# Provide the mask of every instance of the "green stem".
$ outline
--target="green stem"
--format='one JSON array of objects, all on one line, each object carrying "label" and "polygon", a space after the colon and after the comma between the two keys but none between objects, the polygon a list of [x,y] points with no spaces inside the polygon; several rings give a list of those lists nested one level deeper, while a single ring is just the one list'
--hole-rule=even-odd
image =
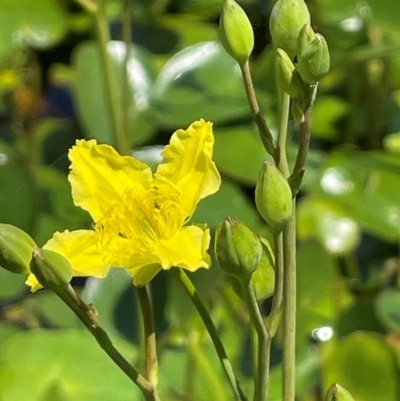
[{"label": "green stem", "polygon": [[[293,199],[293,212],[288,222],[283,231],[283,296],[284,300],[283,309],[284,319],[283,360],[283,401],[294,401],[295,397],[295,339],[296,317],[296,237],[295,214],[295,202]],[[278,136],[278,142],[279,162],[278,166],[280,170],[287,179],[290,175],[290,172],[287,159],[286,147],[288,123],[290,108],[290,98],[288,94],[283,94],[282,103],[280,128]]]},{"label": "green stem", "polygon": [[256,330],[258,342],[257,347],[257,362],[255,376],[255,388],[253,400],[256,401],[264,401],[266,400],[269,383],[270,350],[272,337],[267,332],[256,298],[251,280],[248,283],[243,285],[243,289],[247,306],[248,307],[251,320]]},{"label": "green stem", "polygon": [[98,4],[97,11],[93,14],[97,30],[100,52],[104,73],[106,96],[106,100],[108,104],[108,108],[110,112],[111,118],[112,129],[114,137],[115,146],[121,154],[129,154],[129,145],[126,136],[125,136],[122,122],[118,108],[120,103],[118,100],[117,92],[116,90],[117,86],[111,60],[108,51],[108,45],[110,38],[104,0],[99,0]]},{"label": "green stem", "polygon": [[179,268],[175,268],[170,271],[181,284],[197,310],[212,340],[217,353],[234,395],[234,399],[237,401],[248,401],[241,387],[239,382],[235,376],[234,372],[223,345],[220,339],[216,328],[208,312],[200,298],[195,287],[185,272]]},{"label": "green stem", "polygon": [[142,313],[146,355],[145,372],[146,379],[149,381],[153,388],[155,399],[158,399],[156,388],[157,388],[158,376],[158,364],[156,342],[156,337],[154,328],[152,307],[146,287],[137,287],[139,301]]},{"label": "green stem", "polygon": [[282,97],[281,117],[278,138],[278,168],[287,179],[290,174],[287,158],[286,149],[287,136],[289,115],[290,109],[290,97],[288,94],[284,93]]},{"label": "green stem", "polygon": [[101,326],[96,316],[91,308],[77,295],[72,287],[70,285],[65,289],[54,289],[55,292],[62,300],[77,316],[95,338],[100,346],[126,375],[139,387],[143,394],[146,401],[157,401],[157,399],[154,395],[151,383],[142,376],[119,352],[114,346],[108,335]]},{"label": "green stem", "polygon": [[283,289],[284,267],[283,254],[284,256],[283,245],[283,234],[281,233],[275,237],[275,285],[271,311],[267,319],[266,324],[266,328],[268,333],[272,338],[275,334],[280,321],[283,304]]},{"label": "green stem", "polygon": [[122,102],[123,106],[121,111],[122,115],[123,132],[127,135],[130,133],[130,119],[131,105],[132,97],[130,91],[129,79],[128,64],[133,51],[132,46],[131,14],[131,0],[123,0],[122,14],[121,17],[122,25],[123,39],[125,46],[125,54],[122,69],[123,67],[122,76],[122,86],[121,90],[122,96]]},{"label": "green stem", "polygon": [[294,401],[295,397],[295,352],[296,330],[296,235],[295,212],[295,200],[293,200],[293,212],[283,232],[284,262],[284,328],[283,351],[283,374],[284,378],[283,387],[283,401]]},{"label": "green stem", "polygon": [[271,133],[265,120],[262,116],[258,103],[255,91],[252,80],[248,60],[241,68],[242,75],[250,106],[254,119],[258,129],[261,140],[267,152],[276,160],[277,156],[273,138]]}]

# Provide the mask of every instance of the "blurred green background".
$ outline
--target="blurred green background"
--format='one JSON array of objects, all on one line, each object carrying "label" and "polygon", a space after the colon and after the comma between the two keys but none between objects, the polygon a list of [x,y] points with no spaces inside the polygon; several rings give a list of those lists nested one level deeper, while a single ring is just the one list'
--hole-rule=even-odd
[{"label": "blurred green background", "polygon": [[[389,0],[309,0],[314,29],[326,37],[331,53],[331,71],[320,83],[312,121],[312,139],[304,182],[298,197],[298,366],[297,393],[299,401],[322,401],[324,389],[337,381],[352,393],[356,401],[398,401],[400,397],[400,302],[399,261],[400,213],[400,2]],[[93,18],[75,2],[66,0],[2,0],[0,7],[0,222],[13,224],[29,232],[40,246],[56,231],[90,227],[88,215],[73,205],[67,180],[68,164],[67,151],[77,138],[96,138],[100,142],[113,143],[110,115],[105,97],[104,74],[97,47]],[[249,111],[239,69],[216,41],[221,0],[128,0],[132,15],[131,33],[133,45],[126,56],[121,20],[123,0],[106,0],[112,42],[108,46],[118,98],[119,118],[125,120],[133,155],[153,165],[159,162],[160,147],[167,143],[172,132],[200,118],[213,121],[216,140],[214,157],[224,179],[220,192],[201,203],[192,221],[208,223],[213,229],[228,214],[240,219],[260,235],[266,232],[254,206],[253,191],[262,162],[268,158],[260,142]],[[72,314],[50,291],[29,294],[23,278],[0,269],[0,401],[73,401],[140,400],[139,392],[109,360]],[[160,389],[163,400],[230,400],[230,393],[210,341],[187,297],[167,274],[160,274],[151,284],[159,343],[160,367]],[[74,282],[85,300],[94,304],[101,321],[125,355],[140,366],[140,323],[135,292],[127,275],[117,270],[104,280],[89,279]],[[228,351],[246,388],[251,388],[251,334],[241,302],[216,264],[208,271],[200,271],[192,276],[209,308]],[[250,62],[261,108],[274,133],[279,105],[274,79],[273,52],[268,31],[268,17],[274,1],[241,0],[254,28],[256,45]],[[270,401],[281,400],[281,340],[279,332],[273,346]],[[294,124],[288,151],[294,157],[299,134]],[[268,314],[270,298],[262,305]]]}]

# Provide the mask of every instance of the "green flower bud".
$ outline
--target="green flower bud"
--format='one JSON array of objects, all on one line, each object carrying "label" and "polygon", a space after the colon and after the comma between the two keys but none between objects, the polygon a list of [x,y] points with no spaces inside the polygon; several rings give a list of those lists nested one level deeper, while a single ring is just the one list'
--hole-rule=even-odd
[{"label": "green flower bud", "polygon": [[254,33],[250,22],[244,10],[233,0],[225,0],[219,24],[219,38],[224,48],[231,57],[232,57],[242,66],[247,62],[254,46]]},{"label": "green flower bud", "polygon": [[304,50],[304,49],[312,40],[316,39],[316,35],[310,24],[305,24],[300,31],[298,39],[297,50],[297,57],[299,58]]},{"label": "green flower bud", "polygon": [[259,213],[275,233],[279,233],[283,228],[290,217],[292,212],[292,193],[289,184],[277,167],[269,162],[265,162],[262,169],[256,186],[255,195],[256,206]]},{"label": "green flower bud", "polygon": [[39,282],[43,287],[55,290],[58,289],[65,289],[73,277],[71,263],[63,256],[57,252],[46,249],[36,249],[33,254],[33,257],[30,264],[31,271]]},{"label": "green flower bud", "polygon": [[297,44],[300,31],[304,25],[310,23],[310,14],[304,0],[279,0],[273,7],[270,18],[270,31],[273,42],[276,48],[280,48],[286,51],[290,58],[293,60],[297,53]]},{"label": "green flower bud", "polygon": [[17,227],[7,224],[0,224],[0,266],[13,273],[20,274],[28,274],[30,271],[29,266],[32,256],[32,252],[37,246],[31,237],[22,230]]},{"label": "green flower bud", "polygon": [[301,104],[303,102],[301,102],[296,99],[291,103],[291,113],[293,118],[296,122],[300,124],[301,123],[304,121],[304,112],[303,108]]},{"label": "green flower bud", "polygon": [[275,286],[275,258],[273,250],[271,245],[267,239],[263,238],[259,238],[262,246],[262,254],[260,262],[258,267],[254,273],[251,277],[251,282],[252,282],[256,298],[259,303],[266,299],[273,295],[274,290]]},{"label": "green flower bud", "polygon": [[218,264],[225,272],[238,278],[249,278],[259,265],[262,253],[262,247],[259,238],[246,226],[242,222],[231,217],[227,217],[217,228],[215,236],[215,253]]},{"label": "green flower bud", "polygon": [[350,393],[345,389],[341,386],[336,383],[329,387],[326,397],[326,401],[354,401],[354,399]]},{"label": "green flower bud", "polygon": [[276,60],[277,64],[277,78],[278,84],[281,90],[289,94],[291,98],[296,98],[300,96],[307,91],[306,85],[302,80],[292,61],[288,55],[285,51],[281,49],[277,49],[277,56]]},{"label": "green flower bud", "polygon": [[328,72],[330,67],[330,58],[328,46],[326,41],[322,35],[316,33],[316,38],[311,41],[302,49],[298,59],[298,70],[301,77],[304,81],[310,84],[314,84],[321,80]]}]

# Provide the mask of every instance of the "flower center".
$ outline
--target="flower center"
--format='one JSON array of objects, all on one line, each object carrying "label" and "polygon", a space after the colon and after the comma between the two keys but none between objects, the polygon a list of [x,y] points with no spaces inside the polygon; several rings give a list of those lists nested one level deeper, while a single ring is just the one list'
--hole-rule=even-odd
[{"label": "flower center", "polygon": [[183,225],[187,216],[184,216],[180,206],[181,192],[169,181],[159,176],[148,182],[148,188],[128,188],[123,195],[118,203],[114,204],[103,218],[96,223],[95,229],[99,239],[99,246],[109,260],[121,260],[121,258],[128,258],[136,253],[143,254],[152,253],[158,241],[172,238]]}]

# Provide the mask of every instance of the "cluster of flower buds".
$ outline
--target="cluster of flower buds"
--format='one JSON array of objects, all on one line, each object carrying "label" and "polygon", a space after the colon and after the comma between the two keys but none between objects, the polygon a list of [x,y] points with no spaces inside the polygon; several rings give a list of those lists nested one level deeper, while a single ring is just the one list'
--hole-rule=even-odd
[{"label": "cluster of flower buds", "polygon": [[296,121],[301,122],[306,109],[312,103],[316,85],[328,72],[330,65],[330,58],[327,43],[322,35],[314,32],[310,24],[310,16],[304,0],[279,0],[273,8],[270,19],[270,29],[272,40],[277,52],[277,81],[281,90],[289,94],[293,98],[292,113]]}]

